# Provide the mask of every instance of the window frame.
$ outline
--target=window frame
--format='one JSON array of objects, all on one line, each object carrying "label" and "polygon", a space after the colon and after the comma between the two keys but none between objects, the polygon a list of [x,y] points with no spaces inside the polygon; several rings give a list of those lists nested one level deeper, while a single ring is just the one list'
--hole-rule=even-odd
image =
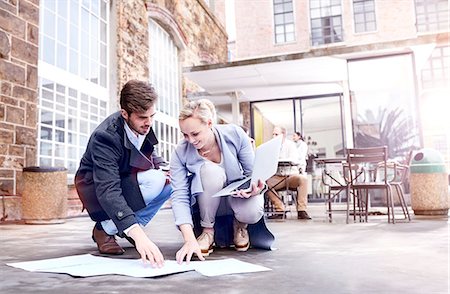
[{"label": "window frame", "polygon": [[[281,44],[292,43],[296,41],[295,13],[294,4],[294,0],[273,0],[272,4],[273,14],[273,22],[274,44],[279,45]],[[286,21],[286,17],[288,14],[292,14],[292,21]],[[285,10],[284,6],[291,4],[291,10]],[[279,5],[283,6],[282,11],[278,12],[276,6],[281,6]],[[282,17],[281,23],[277,23],[277,17]],[[282,32],[277,32],[278,30],[282,30]],[[279,37],[281,38],[279,41]]]}]

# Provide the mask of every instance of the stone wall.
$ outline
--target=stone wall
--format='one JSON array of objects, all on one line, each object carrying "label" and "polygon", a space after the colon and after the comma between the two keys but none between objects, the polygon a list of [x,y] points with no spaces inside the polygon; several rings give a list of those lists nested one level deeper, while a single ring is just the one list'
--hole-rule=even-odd
[{"label": "stone wall", "polygon": [[120,90],[126,82],[132,79],[148,80],[149,76],[148,59],[149,61],[149,44],[148,21],[145,1],[139,0],[133,0],[131,1],[115,1],[116,9],[116,21],[115,25],[117,29],[116,37],[117,37],[116,43],[112,46],[116,46],[117,60],[117,97],[119,96]]},{"label": "stone wall", "polygon": [[171,1],[157,0],[147,0],[147,5],[150,10],[153,7],[159,7],[164,9],[168,12],[179,27],[185,39],[186,47],[182,55],[182,62],[183,66],[190,66],[226,62],[227,56],[227,46],[226,48],[227,37],[225,29],[221,22],[209,9],[203,0],[175,0]]},{"label": "stone wall", "polygon": [[[36,156],[38,100],[37,77],[39,22],[39,0],[0,0],[0,152],[0,220],[19,220],[21,216],[22,167],[36,165]],[[181,66],[188,66],[222,62],[226,62],[227,52],[226,44],[227,40],[226,32],[220,21],[215,17],[202,0],[169,0],[165,1],[131,0],[125,1],[113,0],[111,6],[110,58],[111,64],[111,91],[112,103],[111,112],[117,108],[120,89],[130,79],[148,80],[150,75],[148,64],[149,49],[148,17],[154,17],[173,37],[179,47]],[[73,185],[69,185],[68,198],[68,216],[80,215],[81,205]],[[188,89],[196,86],[182,79],[184,97]]]},{"label": "stone wall", "polygon": [[38,50],[39,14],[39,0],[8,0],[0,2],[0,137],[0,216],[2,220],[15,220],[20,219],[20,197],[22,186],[22,167],[36,165],[37,107],[37,72]]}]

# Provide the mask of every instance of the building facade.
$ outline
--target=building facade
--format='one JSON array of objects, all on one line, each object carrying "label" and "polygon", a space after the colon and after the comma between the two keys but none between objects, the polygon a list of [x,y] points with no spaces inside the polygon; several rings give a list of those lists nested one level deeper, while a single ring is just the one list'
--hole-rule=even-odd
[{"label": "building facade", "polygon": [[[191,67],[186,74],[204,88],[203,93],[197,93],[196,97],[204,95],[211,97],[222,111],[221,116],[242,125],[250,116],[253,134],[258,144],[268,139],[275,124],[285,126],[290,134],[298,130],[304,134],[313,157],[340,157],[346,147],[366,147],[376,144],[389,145],[390,158],[406,160],[410,151],[418,148],[427,147],[439,150],[450,171],[450,119],[443,109],[450,108],[448,97],[450,93],[449,58],[449,9],[447,0],[421,0],[399,1],[369,0],[266,0],[256,1],[234,0],[225,3],[225,15],[231,11],[232,17],[224,16],[229,37],[229,63],[219,65]],[[236,116],[243,103],[250,103],[250,114]],[[229,82],[231,76],[240,76]]]},{"label": "building facade", "polygon": [[0,1],[0,81],[1,85],[0,108],[0,189],[2,221],[21,219],[21,197],[23,184],[22,169],[29,166],[50,166],[67,168],[69,191],[69,215],[80,214],[81,206],[73,186],[73,177],[92,131],[109,114],[119,109],[118,98],[120,89],[130,79],[147,80],[153,84],[159,95],[158,108],[159,112],[154,127],[160,141],[158,152],[167,159],[179,140],[177,115],[183,98],[197,86],[184,80],[181,67],[214,63],[225,62],[227,55],[227,37],[225,29],[214,15],[206,2],[199,0],[180,1],[138,0],[127,1],[101,0],[88,1],[24,0],[24,1]]}]

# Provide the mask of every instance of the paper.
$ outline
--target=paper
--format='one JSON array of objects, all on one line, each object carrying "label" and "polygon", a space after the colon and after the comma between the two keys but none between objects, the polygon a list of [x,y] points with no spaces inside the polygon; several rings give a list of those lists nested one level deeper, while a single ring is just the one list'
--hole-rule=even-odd
[{"label": "paper", "polygon": [[165,260],[163,268],[152,268],[149,264],[145,264],[139,259],[117,259],[95,256],[88,254],[72,256],[34,261],[12,263],[6,264],[9,266],[29,271],[36,272],[65,273],[74,276],[83,277],[103,275],[114,274],[136,277],[154,277],[195,270],[201,274],[207,276],[215,276],[228,274],[257,272],[270,270],[269,268],[233,259],[229,259],[210,261],[193,261],[188,264],[184,263],[180,265],[175,260]]},{"label": "paper", "polygon": [[211,261],[196,261],[192,262],[194,265],[195,270],[203,275],[211,277],[215,276],[238,273],[246,273],[266,271],[270,271],[271,269],[261,266],[241,261],[233,258],[228,259]]}]

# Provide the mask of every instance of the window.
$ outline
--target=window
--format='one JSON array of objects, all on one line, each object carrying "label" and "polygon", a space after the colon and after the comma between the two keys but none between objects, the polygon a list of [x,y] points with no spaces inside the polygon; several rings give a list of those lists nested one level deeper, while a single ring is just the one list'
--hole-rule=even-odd
[{"label": "window", "polygon": [[416,24],[418,32],[425,32],[443,30],[448,30],[449,20],[448,0],[415,0],[416,16]]},{"label": "window", "polygon": [[38,134],[38,160],[40,165],[64,167],[68,168],[68,177],[71,182],[87,145],[90,134],[107,115],[109,95],[108,86],[108,40],[109,4],[108,0],[76,1],[65,1],[41,0],[40,18],[42,22],[39,33],[40,42],[39,53],[39,111]]},{"label": "window", "polygon": [[312,44],[314,46],[331,43],[340,42],[343,40],[341,1],[339,0],[310,0],[310,9]]},{"label": "window", "polygon": [[356,33],[370,32],[376,30],[376,24],[375,5],[374,0],[353,0],[354,24]]},{"label": "window", "polygon": [[443,87],[448,87],[450,78],[449,70],[450,58],[450,50],[448,46],[435,48],[427,63],[425,65],[421,72],[422,84],[422,89],[427,89]]},{"label": "window", "polygon": [[178,59],[178,49],[168,33],[161,28],[155,21],[150,20],[149,24],[150,72],[151,82],[159,96],[157,108],[159,112],[155,119],[153,127],[159,142],[156,149],[157,153],[168,161],[178,142],[179,136],[178,118],[180,99],[180,75]]},{"label": "window", "polygon": [[294,14],[293,11],[293,0],[273,0],[274,8],[274,14],[275,36],[275,43],[282,43],[291,42],[295,40]]}]

